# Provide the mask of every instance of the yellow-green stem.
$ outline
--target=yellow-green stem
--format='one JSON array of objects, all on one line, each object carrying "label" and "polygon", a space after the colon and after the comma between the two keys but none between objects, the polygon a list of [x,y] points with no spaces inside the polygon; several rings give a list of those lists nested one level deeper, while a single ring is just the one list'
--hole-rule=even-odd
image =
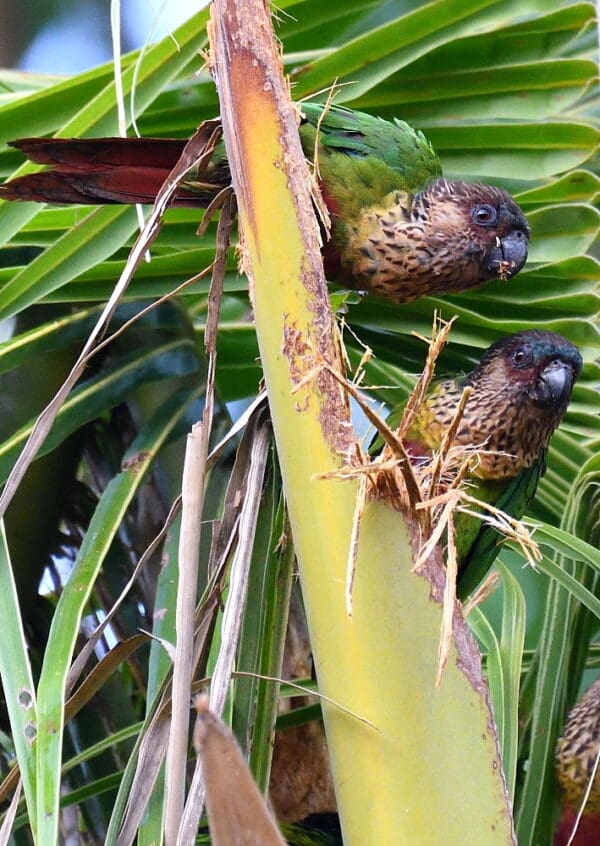
[{"label": "yellow-green stem", "polygon": [[414,554],[405,521],[384,502],[370,503],[363,517],[358,549],[353,618],[346,612],[345,579],[357,489],[356,483],[316,477],[339,468],[352,453],[353,435],[347,404],[338,383],[318,368],[323,360],[341,370],[319,253],[318,228],[311,208],[309,172],[299,144],[293,110],[282,74],[271,24],[261,0],[216,0],[212,22],[215,69],[220,96],[225,139],[238,206],[261,354],[321,691],[371,724],[329,705],[324,713],[346,846],[417,843],[421,846],[483,846],[514,843],[495,737],[475,647],[458,612],[455,616],[455,634],[460,642],[460,662],[453,646],[442,688],[436,688],[441,606],[432,598],[429,580],[411,573]]}]

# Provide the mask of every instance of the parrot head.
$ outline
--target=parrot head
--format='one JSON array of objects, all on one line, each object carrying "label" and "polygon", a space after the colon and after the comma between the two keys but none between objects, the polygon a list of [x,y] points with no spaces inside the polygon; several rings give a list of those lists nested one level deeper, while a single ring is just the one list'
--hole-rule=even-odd
[{"label": "parrot head", "polygon": [[456,240],[457,250],[461,249],[468,263],[466,283],[478,284],[496,278],[507,280],[519,272],[527,260],[530,231],[530,227],[522,210],[506,190],[491,185],[439,178],[431,183],[426,190],[416,197],[413,206],[413,216],[426,221],[433,237],[434,243]]},{"label": "parrot head", "polygon": [[404,192],[391,192],[378,207],[366,207],[352,227],[342,226],[347,243],[338,262],[344,275],[354,278],[355,286],[382,295],[398,302],[408,302],[422,296],[460,292],[475,288],[492,279],[509,279],[521,270],[527,259],[530,228],[522,210],[505,190],[492,186],[437,178],[413,197]]},{"label": "parrot head", "polygon": [[476,368],[467,379],[467,384],[473,384],[483,379],[493,385],[507,380],[515,404],[519,406],[530,405],[551,415],[562,417],[570,400],[574,384],[581,372],[583,361],[578,348],[564,337],[546,330],[528,330],[501,338],[485,352]]},{"label": "parrot head", "polygon": [[465,417],[471,425],[470,437],[473,438],[473,427],[478,427],[480,443],[485,439],[492,454],[483,459],[479,473],[488,478],[509,477],[530,466],[543,449],[547,447],[551,437],[563,417],[570,400],[574,384],[582,369],[583,361],[578,348],[564,337],[546,330],[527,330],[500,339],[485,352],[476,368],[466,378],[463,384],[473,387],[475,401],[467,404]]}]

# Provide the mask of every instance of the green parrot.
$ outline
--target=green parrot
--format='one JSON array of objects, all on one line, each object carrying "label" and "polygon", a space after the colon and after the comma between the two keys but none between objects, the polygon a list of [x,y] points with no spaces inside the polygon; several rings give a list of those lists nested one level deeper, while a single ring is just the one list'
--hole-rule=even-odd
[{"label": "green parrot", "polygon": [[[600,769],[595,767],[600,753],[600,677],[585,693],[570,712],[564,732],[556,746],[556,771],[562,799],[562,815],[555,837],[555,846],[598,846],[600,842]],[[577,823],[577,817],[584,799],[586,799],[581,818]]]},{"label": "green parrot", "polygon": [[[527,257],[530,229],[523,212],[507,192],[491,185],[443,179],[439,159],[424,135],[400,120],[388,121],[346,108],[303,102],[300,138],[307,158],[318,162],[318,181],[333,224],[323,251],[327,279],[351,288],[379,294],[398,302],[407,302],[426,295],[465,291],[494,278],[509,279],[523,267]],[[0,186],[1,199],[59,203],[151,203],[182,151],[185,141],[170,139],[55,139],[31,138],[11,143],[34,162],[50,165],[49,170],[14,179]],[[172,204],[204,207],[230,179],[223,143],[202,173],[191,173],[181,185]]]},{"label": "green parrot", "polygon": [[[470,386],[473,392],[466,404],[453,444],[483,450],[469,476],[470,493],[480,500],[492,504],[518,520],[524,515],[535,494],[538,483],[545,470],[548,445],[568,406],[574,384],[582,369],[582,357],[576,346],[560,335],[544,330],[528,330],[502,338],[487,349],[474,369],[461,377],[439,381],[431,385],[404,438],[405,447],[415,462],[427,462],[440,446],[445,432],[453,419],[465,387]],[[498,532],[475,517],[458,512],[455,519],[457,556],[459,567],[458,593],[462,599],[469,594],[487,573],[499,550],[500,537]],[[404,410],[401,406],[392,411],[387,421],[391,429],[398,426]],[[382,439],[377,437],[370,450],[375,451],[382,447]]]}]

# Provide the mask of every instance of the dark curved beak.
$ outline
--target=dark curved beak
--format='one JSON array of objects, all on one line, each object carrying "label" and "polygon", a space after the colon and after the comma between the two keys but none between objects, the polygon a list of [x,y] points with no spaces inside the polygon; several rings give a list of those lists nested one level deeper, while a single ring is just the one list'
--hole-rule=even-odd
[{"label": "dark curved beak", "polygon": [[503,279],[508,279],[520,271],[527,260],[529,239],[527,232],[522,229],[515,229],[503,238],[498,238],[496,244],[490,252],[488,259],[488,270],[491,276],[497,276]]},{"label": "dark curved beak", "polygon": [[554,360],[542,370],[537,390],[537,398],[538,404],[547,407],[559,408],[568,403],[572,392],[575,377],[572,366],[562,360]]}]

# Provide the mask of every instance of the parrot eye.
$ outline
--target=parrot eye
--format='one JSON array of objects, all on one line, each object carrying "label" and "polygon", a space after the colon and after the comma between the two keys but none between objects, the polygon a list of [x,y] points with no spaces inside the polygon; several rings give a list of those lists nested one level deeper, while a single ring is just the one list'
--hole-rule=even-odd
[{"label": "parrot eye", "polygon": [[517,349],[513,354],[512,359],[514,364],[519,367],[525,367],[530,365],[532,361],[532,354],[531,350],[528,346],[524,346]]},{"label": "parrot eye", "polygon": [[486,226],[492,225],[496,222],[498,214],[496,209],[492,206],[487,204],[476,205],[472,210],[472,218],[475,223],[479,225]]}]

